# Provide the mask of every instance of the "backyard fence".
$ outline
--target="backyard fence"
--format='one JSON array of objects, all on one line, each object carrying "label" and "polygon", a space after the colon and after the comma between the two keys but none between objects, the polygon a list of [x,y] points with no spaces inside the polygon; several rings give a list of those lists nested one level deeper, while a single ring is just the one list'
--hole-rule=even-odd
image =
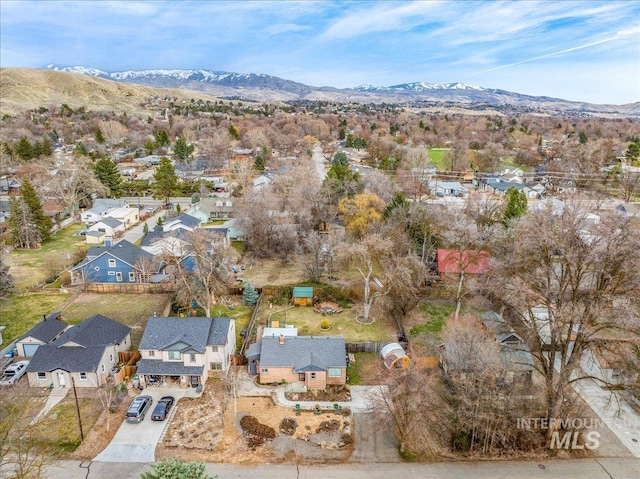
[{"label": "backyard fence", "polygon": [[174,292],[176,288],[175,284],[151,283],[132,283],[128,284],[106,283],[90,283],[81,286],[82,291],[87,293],[108,294],[123,293],[132,294],[165,293]]},{"label": "backyard fence", "polygon": [[358,343],[346,343],[345,348],[347,353],[362,353],[364,352],[369,353],[379,353],[381,350],[388,342],[383,343],[381,342],[362,342]]}]

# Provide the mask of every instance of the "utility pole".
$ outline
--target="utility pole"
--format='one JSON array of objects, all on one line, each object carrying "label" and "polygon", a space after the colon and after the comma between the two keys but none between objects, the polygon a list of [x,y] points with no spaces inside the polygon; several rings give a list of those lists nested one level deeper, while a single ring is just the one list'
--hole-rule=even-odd
[{"label": "utility pole", "polygon": [[73,389],[74,393],[75,401],[77,412],[79,429],[80,431],[81,443],[84,439],[84,436],[82,427],[80,411],[75,382],[75,380],[73,376],[71,377],[72,381]]}]

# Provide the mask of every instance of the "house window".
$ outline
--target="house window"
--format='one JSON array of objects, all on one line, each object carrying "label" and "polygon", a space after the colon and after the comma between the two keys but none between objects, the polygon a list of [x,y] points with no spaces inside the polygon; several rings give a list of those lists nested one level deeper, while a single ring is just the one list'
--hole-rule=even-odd
[{"label": "house window", "polygon": [[310,375],[310,379],[313,380],[317,379],[316,378],[316,374],[317,373],[313,372]]},{"label": "house window", "polygon": [[129,282],[135,282],[135,273],[133,272],[129,272],[128,277],[129,275]]},{"label": "house window", "polygon": [[103,363],[101,366],[101,371],[104,372],[105,372],[105,367]]},{"label": "house window", "polygon": [[210,370],[217,371],[223,370],[222,369],[222,363],[220,362],[211,362],[210,365]]},{"label": "house window", "polygon": [[154,350],[150,350],[148,353],[148,356],[151,357],[155,357],[155,352]]},{"label": "house window", "polygon": [[619,370],[612,370],[612,371],[611,375],[612,379],[619,379],[621,375]]},{"label": "house window", "polygon": [[190,356],[190,361],[191,363],[195,363],[196,361],[196,356],[197,355],[193,354],[188,355]]},{"label": "house window", "polygon": [[83,372],[79,373],[79,379],[82,380],[86,381],[87,380],[87,376],[86,372]]},{"label": "house window", "polygon": [[110,354],[110,362],[114,363],[113,362],[113,354]]},{"label": "house window", "polygon": [[108,271],[108,275],[111,276],[115,276],[115,272],[113,271]]},{"label": "house window", "polygon": [[328,371],[328,376],[333,378],[340,377],[342,376],[342,372],[341,368],[329,368]]},{"label": "house window", "polygon": [[266,374],[268,373],[268,369],[266,368],[261,368],[260,371],[261,374]]},{"label": "house window", "polygon": [[217,346],[212,346],[212,352],[218,352],[219,350],[218,348],[220,347]]},{"label": "house window", "polygon": [[116,272],[116,280],[119,282],[121,282],[123,278],[122,273],[120,272]]},{"label": "house window", "polygon": [[108,259],[108,268],[109,266],[111,268],[116,267],[116,260],[114,259]]},{"label": "house window", "polygon": [[39,380],[43,380],[47,379],[46,373],[44,372],[37,372],[37,379]]},{"label": "house window", "polygon": [[168,354],[169,360],[180,360],[181,358],[181,353],[178,351],[169,351]]}]

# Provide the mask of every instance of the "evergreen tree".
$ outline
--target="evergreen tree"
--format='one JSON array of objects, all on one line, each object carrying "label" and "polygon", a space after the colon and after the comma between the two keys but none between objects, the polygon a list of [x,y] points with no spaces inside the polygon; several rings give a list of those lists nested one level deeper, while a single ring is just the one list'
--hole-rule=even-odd
[{"label": "evergreen tree", "polygon": [[100,144],[104,144],[106,141],[102,132],[101,129],[97,129],[96,133],[95,134],[95,138],[96,142]]},{"label": "evergreen tree", "polygon": [[143,228],[143,235],[146,236],[148,234],[149,230],[148,224],[145,221]]},{"label": "evergreen tree", "polygon": [[41,240],[45,240],[50,236],[53,225],[52,219],[44,214],[44,212],[41,200],[28,178],[24,178],[21,188],[21,192],[22,198],[28,207],[33,221],[37,226]]},{"label": "evergreen tree", "polygon": [[385,219],[389,219],[396,211],[401,212],[406,216],[409,212],[410,204],[402,192],[397,192],[385,209],[383,216]]},{"label": "evergreen tree", "polygon": [[178,188],[178,179],[170,159],[166,157],[162,157],[155,171],[154,178],[155,179],[154,192],[157,196],[163,198],[165,202],[165,206],[169,204],[169,199]]},{"label": "evergreen tree", "polygon": [[7,221],[9,231],[13,245],[19,248],[25,248],[29,249],[37,246],[41,239],[38,227],[35,222],[27,204],[21,197],[10,197],[9,202],[9,211],[10,215]]},{"label": "evergreen tree", "polygon": [[186,161],[190,160],[192,155],[194,151],[194,146],[187,144],[186,139],[182,136],[178,138],[174,147],[174,157],[181,161]]},{"label": "evergreen tree", "polygon": [[168,147],[170,144],[170,140],[168,132],[165,130],[159,129],[157,130],[156,130],[154,134],[155,142],[156,146],[160,148]]},{"label": "evergreen tree", "polygon": [[24,137],[22,137],[15,146],[13,150],[14,154],[18,157],[23,160],[29,160],[35,157],[35,153],[33,147],[29,141]]},{"label": "evergreen tree", "polygon": [[240,136],[239,133],[238,129],[234,125],[230,125],[228,129],[228,131],[230,135],[234,140],[238,140]]},{"label": "evergreen tree", "polygon": [[102,158],[96,162],[94,169],[95,175],[99,181],[109,188],[110,195],[114,197],[119,197],[122,192],[122,177],[119,172],[115,163],[111,160],[107,158]]},{"label": "evergreen tree", "polygon": [[335,165],[348,166],[349,162],[348,158],[345,152],[341,151],[335,154],[331,165]]},{"label": "evergreen tree", "polygon": [[252,283],[247,283],[243,291],[242,300],[243,298],[243,303],[247,306],[253,306],[258,302],[259,295],[255,288],[250,284]]},{"label": "evergreen tree", "polygon": [[0,256],[0,298],[4,298],[12,291],[14,287],[14,283],[13,279],[9,273],[9,266],[5,264],[3,258],[5,256]]},{"label": "evergreen tree", "polygon": [[505,196],[506,205],[503,217],[503,223],[505,227],[509,227],[511,223],[518,219],[526,213],[528,204],[527,198],[524,192],[511,187],[506,191]]}]

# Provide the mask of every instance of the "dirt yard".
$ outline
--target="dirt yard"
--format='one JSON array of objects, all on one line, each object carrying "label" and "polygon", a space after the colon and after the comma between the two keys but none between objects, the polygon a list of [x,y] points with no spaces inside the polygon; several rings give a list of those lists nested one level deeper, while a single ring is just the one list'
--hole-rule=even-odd
[{"label": "dirt yard", "polygon": [[[177,410],[164,439],[156,450],[156,458],[173,457],[189,460],[253,465],[257,464],[279,462],[338,462],[346,460],[351,455],[351,417],[338,415],[331,411],[316,415],[311,411],[300,411],[297,416],[295,410],[276,406],[271,398],[257,397],[239,397],[234,405],[233,399],[229,400],[226,410],[222,409],[222,387],[210,380],[204,395],[196,400],[181,399]],[[244,433],[240,424],[242,418],[248,415],[255,417],[259,423],[274,429],[276,438],[266,440],[258,446],[249,434]]]}]

